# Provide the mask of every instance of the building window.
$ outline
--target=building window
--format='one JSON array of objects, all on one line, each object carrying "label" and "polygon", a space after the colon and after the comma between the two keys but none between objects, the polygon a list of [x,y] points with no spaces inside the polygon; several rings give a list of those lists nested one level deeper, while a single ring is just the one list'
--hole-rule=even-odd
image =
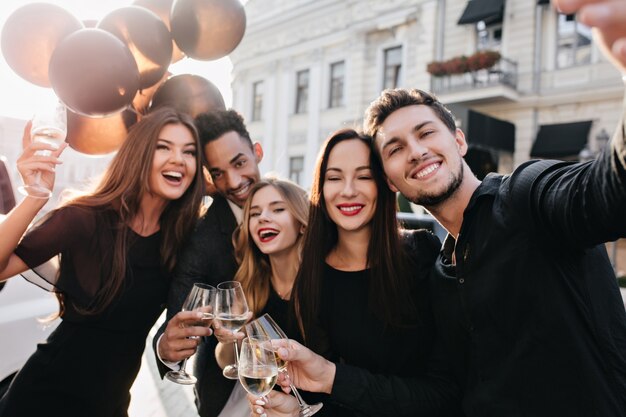
[{"label": "building window", "polygon": [[262,119],[263,97],[263,81],[258,81],[253,84],[252,88],[253,92],[252,103],[252,114],[251,121],[258,121]]},{"label": "building window", "polygon": [[398,88],[402,74],[402,49],[401,45],[396,47],[390,48],[384,50],[384,68],[383,89],[394,88]]},{"label": "building window", "polygon": [[302,180],[301,175],[304,169],[304,156],[297,156],[295,157],[290,157],[289,162],[289,176],[290,180],[296,183],[301,185],[300,181]]},{"label": "building window", "polygon": [[570,15],[558,14],[557,37],[557,50],[556,63],[558,68],[565,68],[578,65],[591,63],[591,49],[592,37],[590,28],[576,21],[575,15]]},{"label": "building window", "polygon": [[344,83],[345,65],[344,61],[331,64],[330,69],[330,78],[329,101],[328,108],[342,107],[344,104]]},{"label": "building window", "polygon": [[477,37],[477,50],[494,50],[499,51],[501,46],[502,38],[502,21],[491,24],[487,24],[483,21],[479,21],[476,25]]},{"label": "building window", "polygon": [[308,103],[309,81],[309,70],[303,70],[297,72],[296,77],[296,100],[295,113],[297,114],[306,113],[308,109]]}]

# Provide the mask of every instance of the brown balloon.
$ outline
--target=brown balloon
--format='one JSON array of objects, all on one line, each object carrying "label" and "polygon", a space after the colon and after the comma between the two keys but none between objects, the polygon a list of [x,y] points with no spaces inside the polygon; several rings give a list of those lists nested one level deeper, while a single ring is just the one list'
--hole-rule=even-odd
[{"label": "brown balloon", "polygon": [[131,110],[124,111],[104,118],[93,118],[84,116],[68,111],[67,116],[68,128],[66,141],[75,150],[82,153],[90,155],[101,155],[110,153],[117,150],[125,140],[129,129],[133,124],[137,122],[137,115]]},{"label": "brown balloon", "polygon": [[164,82],[154,94],[150,108],[150,111],[163,106],[169,106],[194,117],[201,113],[218,109],[225,110],[225,104],[222,96],[218,88],[209,81],[202,77],[196,75],[182,74],[170,78]]},{"label": "brown balloon", "polygon": [[19,8],[10,15],[3,26],[1,36],[1,47],[3,55],[10,67],[21,77],[30,82],[43,87],[51,87],[48,72],[50,59],[57,45],[68,35],[82,28],[83,24],[66,10],[56,5],[43,3],[32,3]]},{"label": "brown balloon", "polygon": [[138,91],[133,100],[133,107],[139,114],[143,115],[147,113],[149,109],[149,106],[154,94],[157,90],[172,74],[168,72],[162,77],[162,79],[152,86]]},{"label": "brown balloon", "polygon": [[[170,17],[170,13],[172,6],[173,0],[135,0],[132,5],[143,7],[157,14],[165,24],[171,32]],[[173,49],[171,62],[174,63],[179,61],[185,56],[172,39],[172,43]]]},{"label": "brown balloon", "polygon": [[246,25],[246,17],[244,8],[239,0],[175,0],[170,14],[172,34],[176,43],[185,54],[192,58],[200,60],[213,60],[226,56],[235,49],[243,37]]},{"label": "brown balloon", "polygon": [[130,105],[139,87],[139,72],[132,54],[123,42],[105,30],[87,28],[72,33],[59,43],[50,60],[49,77],[53,88],[58,97],[70,110],[86,116],[101,117],[118,112]]},{"label": "brown balloon", "polygon": [[162,78],[170,64],[172,56],[172,40],[169,30],[160,18],[155,13],[142,7],[130,6],[117,9],[109,13],[99,22],[97,27],[111,33],[126,44],[133,55],[139,71],[140,79],[140,88],[146,88],[155,84]]}]

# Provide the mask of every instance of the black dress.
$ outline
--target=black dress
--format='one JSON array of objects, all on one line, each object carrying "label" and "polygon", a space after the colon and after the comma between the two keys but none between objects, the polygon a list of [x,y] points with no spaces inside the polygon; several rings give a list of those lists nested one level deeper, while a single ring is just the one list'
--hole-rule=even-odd
[{"label": "black dress", "polygon": [[163,310],[169,288],[169,276],[161,266],[159,251],[161,232],[143,238],[130,230],[127,246],[127,271],[122,289],[116,299],[101,314],[85,315],[79,310],[89,305],[95,292],[109,276],[117,217],[115,212],[73,207],[67,207],[59,210],[25,236],[15,252],[29,267],[34,268],[57,254],[62,254],[59,277],[50,283],[65,296],[65,311],[60,324],[45,343],[41,343],[14,380],[6,394],[0,401],[0,416],[101,416],[111,417],[126,416],[130,397],[129,390],[139,371],[146,338],[149,330]]},{"label": "black dress", "polygon": [[[374,382],[368,389],[369,394],[365,402],[356,396],[353,384],[339,387],[335,383],[325,415],[353,416],[390,415],[445,415],[444,410],[435,407],[433,413],[424,411],[427,404],[419,399],[414,392],[395,389],[393,377],[416,378],[427,373],[436,337],[436,330],[431,309],[428,277],[440,246],[438,239],[428,232],[421,230],[405,235],[405,248],[411,259],[411,273],[407,278],[412,300],[417,312],[415,320],[410,325],[396,326],[386,325],[378,312],[369,307],[369,290],[370,270],[340,271],[326,264],[324,272],[319,316],[323,333],[328,338],[326,356],[338,364],[338,371],[347,372],[349,368],[369,371]],[[450,390],[455,391],[456,387],[452,382]]]}]

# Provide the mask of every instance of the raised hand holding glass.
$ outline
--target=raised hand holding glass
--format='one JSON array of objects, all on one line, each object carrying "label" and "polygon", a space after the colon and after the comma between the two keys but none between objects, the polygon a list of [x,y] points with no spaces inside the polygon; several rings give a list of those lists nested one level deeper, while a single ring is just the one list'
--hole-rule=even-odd
[{"label": "raised hand holding glass", "polygon": [[[237,332],[243,327],[249,316],[249,310],[243,290],[240,283],[236,281],[226,281],[218,285],[218,289],[216,303],[216,320],[222,327],[233,332]],[[223,371],[224,376],[229,379],[238,379],[238,368],[237,363],[238,353],[237,342],[234,341],[235,363],[225,367]]]},{"label": "raised hand holding glass", "polygon": [[[182,311],[195,311],[203,313],[200,320],[187,324],[190,326],[199,326],[206,327],[210,326],[215,316],[215,303],[217,290],[212,286],[200,283],[195,283],[188,295],[183,305]],[[186,365],[188,358],[181,363],[181,369],[177,371],[170,371],[164,376],[171,381],[181,384],[190,385],[196,383],[196,378],[186,372]]]}]

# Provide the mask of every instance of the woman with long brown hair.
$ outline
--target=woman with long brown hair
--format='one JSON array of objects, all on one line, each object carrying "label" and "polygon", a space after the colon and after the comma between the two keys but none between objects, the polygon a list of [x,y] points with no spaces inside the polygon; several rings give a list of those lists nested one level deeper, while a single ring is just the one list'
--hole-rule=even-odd
[{"label": "woman with long brown hair", "polygon": [[[76,416],[126,416],[130,397],[129,390],[138,372],[148,332],[162,311],[168,293],[169,279],[179,249],[198,217],[204,188],[197,132],[190,118],[171,109],[161,109],[145,117],[134,126],[94,191],[71,200],[52,212],[24,235],[28,226],[46,201],[27,196],[0,225],[0,281],[59,256],[61,265],[57,276],[47,278],[47,283],[63,302],[60,314],[62,321],[45,343],[40,345],[15,378],[7,393],[0,401],[0,416],[53,415]],[[26,184],[32,182],[38,172],[42,172],[42,181],[52,186],[54,180],[54,168],[61,150],[31,142],[18,161],[18,168]],[[50,157],[35,156],[35,151],[44,149],[54,151]]]}]

